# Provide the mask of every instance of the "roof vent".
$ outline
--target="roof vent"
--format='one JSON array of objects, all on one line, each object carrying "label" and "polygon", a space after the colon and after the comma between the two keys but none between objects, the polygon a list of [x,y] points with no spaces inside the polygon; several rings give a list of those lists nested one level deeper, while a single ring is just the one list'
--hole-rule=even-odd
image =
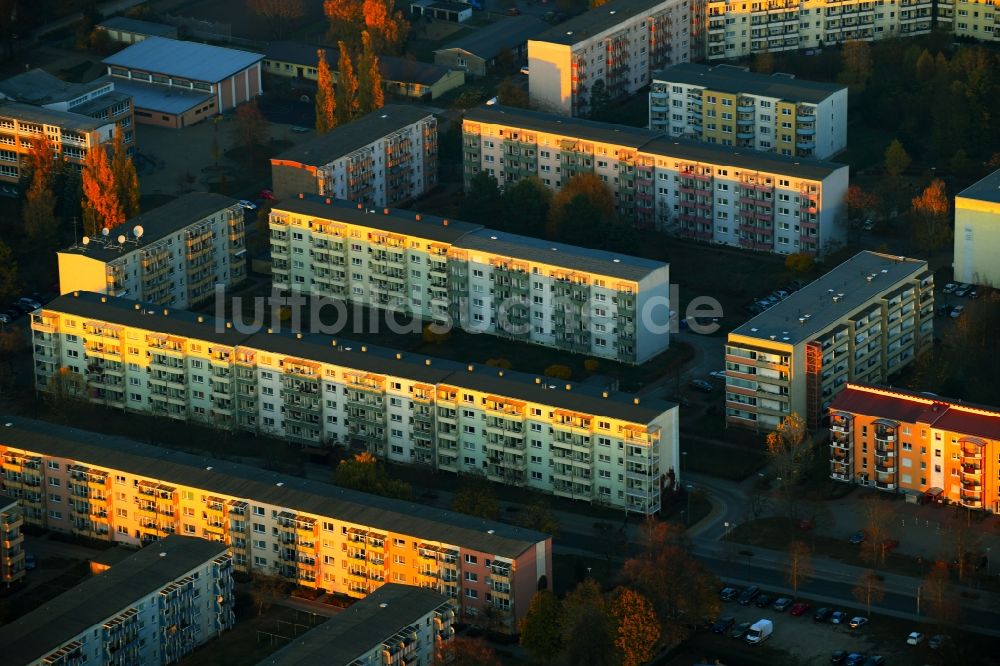
[{"label": "roof vent", "polygon": [[572,387],[571,384],[566,384],[565,386],[565,390],[570,392]]},{"label": "roof vent", "polygon": [[167,553],[165,552],[160,552],[159,555],[159,557],[166,557],[167,555]]},{"label": "roof vent", "polygon": [[421,220],[421,216],[419,213],[415,215],[415,219],[416,221],[420,221]]},{"label": "roof vent", "polygon": [[137,303],[134,305],[134,309],[138,311],[139,310],[141,310],[141,304]]},{"label": "roof vent", "polygon": [[767,336],[773,341],[777,339],[776,338],[777,336],[772,334],[772,335]]},{"label": "roof vent", "polygon": [[163,315],[166,316],[170,315],[169,314],[169,310],[168,309],[164,309],[163,311]]},{"label": "roof vent", "polygon": [[449,222],[447,218],[442,221],[442,225],[446,227],[449,226]]},{"label": "roof vent", "polygon": [[383,210],[383,214],[386,215],[390,214],[389,213],[389,208],[384,208]]},{"label": "roof vent", "polygon": [[633,403],[634,405],[638,405],[640,403],[640,399],[637,397],[633,399]]},{"label": "roof vent", "polygon": [[204,323],[204,316],[200,315],[197,318],[198,323]]},{"label": "roof vent", "polygon": [[493,235],[491,235],[490,238],[492,240],[497,240],[498,238],[497,236]]},{"label": "roof vent", "polygon": [[427,358],[429,359],[425,359],[425,364],[426,366],[430,366],[431,364],[431,359]]},{"label": "roof vent", "polygon": [[361,352],[365,353],[366,351],[367,353],[367,349],[366,345],[363,345],[361,348]]},{"label": "roof vent", "polygon": [[505,376],[504,375],[503,369],[498,371],[498,376],[501,377]]},{"label": "roof vent", "polygon": [[474,371],[474,367],[473,364],[469,364],[467,367],[468,372],[472,372]]},{"label": "roof vent", "polygon": [[799,317],[798,322],[799,320],[800,325],[804,325],[805,321],[806,323],[806,318],[804,317]]},{"label": "roof vent", "polygon": [[331,346],[336,347],[337,347],[337,343],[336,339],[332,339],[334,340],[331,340]]},{"label": "roof vent", "polygon": [[755,327],[751,327],[751,332],[758,332],[758,329]]},{"label": "roof vent", "polygon": [[364,209],[364,207],[362,203],[358,203],[357,205],[357,209],[362,210]]},{"label": "roof vent", "polygon": [[299,192],[299,199],[304,199],[304,193]]},{"label": "roof vent", "polygon": [[269,327],[266,331],[268,334],[272,334],[273,333],[273,329]]},{"label": "roof vent", "polygon": [[402,354],[397,352],[395,356],[396,360],[401,360],[402,358]]},{"label": "roof vent", "polygon": [[302,338],[302,334],[301,332],[297,332],[295,337],[296,337],[297,340],[301,340]]},{"label": "roof vent", "polygon": [[574,33],[571,31],[566,31],[566,35],[569,36],[570,36]]},{"label": "roof vent", "polygon": [[108,302],[107,301],[107,297],[106,296],[102,296],[101,298],[101,302],[104,303]]},{"label": "roof vent", "polygon": [[868,275],[870,276],[866,276],[866,281],[870,283],[871,282],[873,281],[874,277],[875,276]]},{"label": "roof vent", "polygon": [[604,398],[608,398],[609,394],[607,391],[603,391],[602,393],[602,397]]},{"label": "roof vent", "polygon": [[541,384],[541,379],[538,377],[536,377],[535,380],[535,384]]},{"label": "roof vent", "polygon": [[231,329],[232,327],[232,322],[226,322],[226,327],[227,329]]},{"label": "roof vent", "polygon": [[331,203],[331,198],[327,197],[325,200],[325,203],[328,205],[332,204]]}]

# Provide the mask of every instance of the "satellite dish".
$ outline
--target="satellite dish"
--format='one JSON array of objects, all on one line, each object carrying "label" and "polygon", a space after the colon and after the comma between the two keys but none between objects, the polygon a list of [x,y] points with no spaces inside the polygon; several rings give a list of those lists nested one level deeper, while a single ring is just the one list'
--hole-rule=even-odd
[{"label": "satellite dish", "polygon": [[124,244],[126,240],[126,235],[122,234],[117,237],[119,244]]},{"label": "satellite dish", "polygon": [[140,238],[143,236],[144,230],[142,226],[140,225],[136,225],[133,230],[133,233],[136,238]]},{"label": "satellite dish", "polygon": [[106,237],[110,234],[110,229],[105,227],[106,228],[102,228],[101,232],[102,236]]},{"label": "satellite dish", "polygon": [[85,246],[89,245],[90,241],[90,239],[88,236],[84,236],[82,239],[82,244]]}]

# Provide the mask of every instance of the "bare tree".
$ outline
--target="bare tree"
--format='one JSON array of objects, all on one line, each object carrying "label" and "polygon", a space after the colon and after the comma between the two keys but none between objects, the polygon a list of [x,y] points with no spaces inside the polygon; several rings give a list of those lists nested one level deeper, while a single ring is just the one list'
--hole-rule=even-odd
[{"label": "bare tree", "polygon": [[785,574],[786,580],[793,590],[793,594],[796,595],[799,587],[810,579],[814,575],[814,570],[811,559],[811,551],[807,544],[798,540],[793,540],[789,546],[788,557],[788,567]]},{"label": "bare tree", "polygon": [[852,591],[854,598],[860,603],[864,603],[870,616],[872,603],[878,603],[885,597],[885,588],[879,576],[872,570],[867,570],[861,576]]},{"label": "bare tree", "polygon": [[863,504],[863,508],[866,526],[865,531],[868,541],[863,553],[864,558],[871,563],[877,569],[879,564],[884,564],[886,552],[885,543],[889,536],[890,522],[892,511],[891,506],[876,495],[865,497]]},{"label": "bare tree", "polygon": [[284,590],[284,584],[274,571],[269,572],[253,569],[251,573],[251,587],[250,592],[257,610],[258,617],[279,599]]},{"label": "bare tree", "polygon": [[947,562],[937,561],[931,571],[923,581],[918,591],[918,612],[921,597],[925,600],[930,614],[940,626],[955,624],[959,620],[960,606],[951,582]]},{"label": "bare tree", "polygon": [[809,438],[804,420],[797,413],[792,413],[781,422],[774,431],[767,435],[767,450],[771,465],[779,479],[779,488],[788,504],[788,516],[794,517],[796,502],[799,492],[799,483],[812,458],[814,451],[813,441]]}]

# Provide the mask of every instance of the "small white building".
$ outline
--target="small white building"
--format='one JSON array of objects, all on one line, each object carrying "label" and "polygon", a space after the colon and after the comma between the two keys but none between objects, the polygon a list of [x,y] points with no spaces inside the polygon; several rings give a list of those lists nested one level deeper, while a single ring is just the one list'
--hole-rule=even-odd
[{"label": "small white building", "polygon": [[117,297],[127,297],[180,308],[185,308],[211,298],[216,284],[236,285],[246,278],[244,211],[234,200],[216,193],[190,193],[160,207],[141,214],[109,232],[58,252],[60,292],[93,291]]},{"label": "small white building", "polygon": [[1000,169],[958,193],[955,199],[954,260],[954,276],[956,280],[1000,289],[1000,231]]},{"label": "small white building", "polygon": [[33,666],[84,664],[93,665],[143,664],[152,665],[175,663],[200,645],[232,627],[235,621],[232,559],[225,544],[198,538],[172,535],[150,545],[46,603],[33,611],[0,628],[0,643],[4,648],[4,663]]}]

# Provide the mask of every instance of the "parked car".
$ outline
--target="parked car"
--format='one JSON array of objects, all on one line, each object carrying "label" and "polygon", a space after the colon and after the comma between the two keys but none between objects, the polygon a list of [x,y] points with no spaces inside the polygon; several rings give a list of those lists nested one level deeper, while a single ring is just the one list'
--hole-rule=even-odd
[{"label": "parked car", "polygon": [[848,656],[847,652],[843,650],[836,650],[831,654],[830,663],[833,664],[843,664]]},{"label": "parked car", "polygon": [[958,285],[954,283],[947,283],[941,288],[942,293],[946,294],[950,294],[954,292],[958,287]]},{"label": "parked car", "polygon": [[528,66],[522,66],[519,70],[521,74],[526,76],[530,75],[530,70]]},{"label": "parked car", "polygon": [[772,608],[778,612],[783,612],[789,608],[792,604],[792,599],[785,597],[781,597],[774,601]]},{"label": "parked car", "polygon": [[0,312],[0,324],[8,324],[12,322],[13,318],[6,312]]},{"label": "parked car", "polygon": [[856,630],[861,628],[868,623],[868,618],[857,616],[852,618],[849,624],[850,628]]},{"label": "parked car", "polygon": [[882,542],[881,547],[883,553],[887,553],[893,550],[899,546],[899,541],[895,539],[887,539]]},{"label": "parked car", "polygon": [[856,545],[863,543],[866,539],[866,533],[863,531],[856,531],[849,539],[850,543]]},{"label": "parked car", "polygon": [[949,638],[945,635],[938,634],[931,637],[928,641],[928,647],[935,650],[940,649],[943,645]]},{"label": "parked car", "polygon": [[667,397],[668,400],[676,403],[680,406],[686,407],[690,405],[690,401],[682,395],[678,394],[674,394]]},{"label": "parked car", "polygon": [[865,661],[866,657],[863,653],[851,652],[847,657],[843,663],[847,666],[862,666],[863,662]]},{"label": "parked car", "polygon": [[748,622],[744,622],[735,625],[732,629],[729,634],[731,638],[740,639],[746,638],[745,637],[753,623]]},{"label": "parked car", "polygon": [[724,369],[719,371],[713,371],[709,373],[711,377],[725,381],[726,377],[726,372]]},{"label": "parked car", "polygon": [[968,292],[968,290],[964,287],[960,286],[954,291],[954,295],[957,297],[965,297]]},{"label": "parked car", "polygon": [[824,607],[820,607],[814,614],[814,622],[820,623],[821,622],[826,622],[830,617],[832,613],[831,609]]},{"label": "parked car", "polygon": [[752,645],[757,645],[767,640],[773,632],[773,624],[770,620],[762,619],[751,625],[745,638],[746,642]]},{"label": "parked car", "polygon": [[24,565],[25,565],[25,569],[29,571],[34,570],[37,566],[37,561],[35,555],[31,553],[26,553]]},{"label": "parked car", "polygon": [[881,656],[877,655],[871,655],[863,662],[863,666],[884,666],[886,662],[885,658]]},{"label": "parked car", "polygon": [[759,608],[766,608],[770,606],[773,600],[770,596],[762,594],[757,597],[754,602],[754,605]]},{"label": "parked car", "polygon": [[294,133],[305,133],[309,132],[309,129],[305,127],[299,126],[293,126],[290,130]]},{"label": "parked car", "polygon": [[30,312],[35,310],[41,307],[41,303],[40,303],[34,299],[27,297],[20,297],[17,302],[20,306],[27,308],[27,311]]},{"label": "parked car", "polygon": [[751,586],[742,592],[738,599],[738,603],[747,607],[760,593],[760,588],[757,586]]},{"label": "parked car", "polygon": [[943,304],[938,306],[936,311],[938,316],[947,316],[951,313],[952,306],[947,304]]},{"label": "parked car", "polygon": [[507,17],[508,16],[517,16],[521,15],[521,10],[515,7],[511,7],[506,10]]},{"label": "parked car", "polygon": [[250,201],[244,199],[237,202],[238,205],[246,210],[257,210],[257,205]]},{"label": "parked car", "polygon": [[739,590],[737,588],[729,587],[725,587],[720,593],[720,600],[725,601],[731,601],[735,599],[739,594]]},{"label": "parked car", "polygon": [[267,200],[274,200],[273,190],[269,189],[261,189],[258,194],[258,199]]},{"label": "parked car", "polygon": [[967,297],[974,300],[978,298],[979,296],[978,291],[974,289],[968,293]]},{"label": "parked car", "polygon": [[800,616],[806,613],[810,608],[810,604],[807,602],[797,602],[792,605],[790,611],[790,615],[795,616]]},{"label": "parked car", "polygon": [[694,379],[689,382],[689,387],[697,391],[704,393],[713,393],[713,386],[708,382],[704,380],[698,379]]},{"label": "parked car", "polygon": [[831,624],[838,625],[843,624],[848,622],[848,616],[846,612],[839,611],[835,611],[830,615],[829,621]]},{"label": "parked car", "polygon": [[950,313],[950,317],[954,319],[958,318],[963,314],[965,307],[960,305],[953,307]]},{"label": "parked car", "polygon": [[778,296],[782,300],[786,298],[790,295],[790,292],[783,289],[779,289],[774,291],[774,295]]},{"label": "parked car", "polygon": [[906,644],[916,646],[923,642],[924,636],[922,633],[914,631],[909,634],[906,640]]},{"label": "parked car", "polygon": [[714,633],[723,634],[729,631],[735,623],[735,618],[732,616],[723,616],[716,620],[711,629]]}]

